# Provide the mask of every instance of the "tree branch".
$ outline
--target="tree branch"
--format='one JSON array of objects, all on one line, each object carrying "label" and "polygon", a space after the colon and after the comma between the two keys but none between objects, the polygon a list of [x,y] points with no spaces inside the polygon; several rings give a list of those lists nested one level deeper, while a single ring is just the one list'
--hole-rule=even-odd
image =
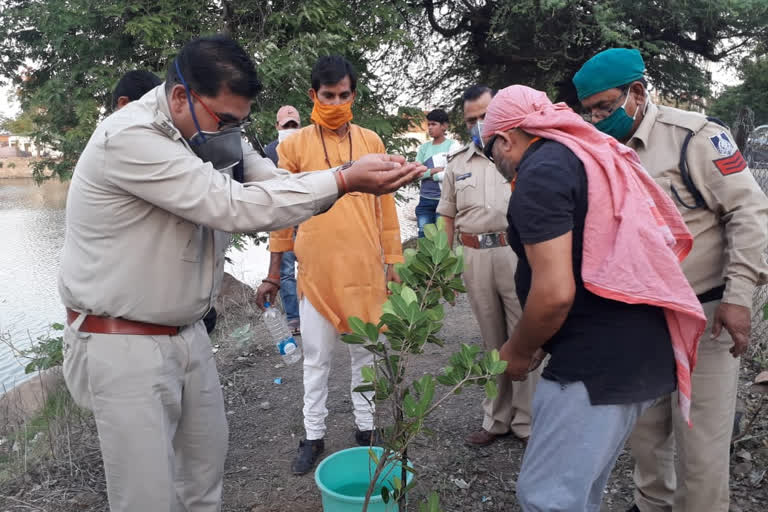
[{"label": "tree branch", "polygon": [[434,9],[434,4],[433,0],[423,0],[422,4],[427,14],[429,22],[433,29],[444,37],[453,37],[468,30],[471,16],[471,12],[465,12],[456,26],[452,28],[445,28],[441,26],[435,16]]}]

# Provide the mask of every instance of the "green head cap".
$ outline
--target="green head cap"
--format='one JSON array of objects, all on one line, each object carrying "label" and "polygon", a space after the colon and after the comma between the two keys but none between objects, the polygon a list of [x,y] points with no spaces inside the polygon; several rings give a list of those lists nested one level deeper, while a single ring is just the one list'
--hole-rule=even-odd
[{"label": "green head cap", "polygon": [[572,78],[580,101],[590,96],[606,90],[624,85],[643,78],[645,71],[645,65],[640,52],[635,49],[614,48],[603,51],[590,58]]}]

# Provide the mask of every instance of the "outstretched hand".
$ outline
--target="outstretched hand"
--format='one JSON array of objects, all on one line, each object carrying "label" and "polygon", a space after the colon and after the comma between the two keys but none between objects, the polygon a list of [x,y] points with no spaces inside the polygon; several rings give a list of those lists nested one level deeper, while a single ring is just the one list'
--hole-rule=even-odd
[{"label": "outstretched hand", "polygon": [[426,171],[426,167],[421,164],[407,163],[403,157],[395,155],[379,154],[370,154],[362,157],[342,172],[349,192],[361,192],[382,195],[396,191],[404,185],[417,179]]}]

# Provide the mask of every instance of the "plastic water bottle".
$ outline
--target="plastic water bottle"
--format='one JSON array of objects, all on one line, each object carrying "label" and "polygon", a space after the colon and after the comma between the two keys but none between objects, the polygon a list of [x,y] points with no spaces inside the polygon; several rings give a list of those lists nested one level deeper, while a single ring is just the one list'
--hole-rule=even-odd
[{"label": "plastic water bottle", "polygon": [[297,342],[291,334],[284,317],[278,309],[271,307],[269,303],[265,303],[266,308],[263,314],[263,320],[285,364],[288,365],[298,362],[301,358],[302,354]]}]

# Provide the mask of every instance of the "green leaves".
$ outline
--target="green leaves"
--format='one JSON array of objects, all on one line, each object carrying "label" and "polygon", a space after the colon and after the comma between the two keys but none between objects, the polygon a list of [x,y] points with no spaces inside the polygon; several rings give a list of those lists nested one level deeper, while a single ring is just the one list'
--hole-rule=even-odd
[{"label": "green leaves", "polygon": [[433,491],[429,496],[425,502],[419,504],[419,512],[442,512],[442,509],[440,508],[439,497],[437,492]]},{"label": "green leaves", "polygon": [[[25,374],[29,374],[62,365],[63,361],[63,336],[54,336],[49,334],[39,336],[29,349],[19,351],[17,356],[31,361],[24,368]],[[50,326],[53,331],[59,332],[64,330],[64,325],[59,323],[55,323]]]},{"label": "green leaves", "polygon": [[405,303],[409,305],[418,301],[418,298],[415,292],[411,288],[404,286],[401,291],[401,296]]},{"label": "green leaves", "polygon": [[361,374],[364,382],[372,383],[376,381],[376,374],[374,368],[369,366],[366,366],[361,369]]},{"label": "green leaves", "polygon": [[492,380],[488,380],[485,384],[485,388],[486,396],[491,400],[495,399],[498,395],[498,390],[496,384],[496,382]]},{"label": "green leaves", "polygon": [[[377,355],[376,364],[361,369],[363,384],[355,388],[356,392],[374,392],[374,402],[390,400],[394,403],[391,425],[381,429],[385,450],[389,450],[405,464],[407,459],[404,455],[410,442],[420,436],[429,433],[425,423],[431,411],[453,392],[458,393],[467,385],[482,385],[489,397],[498,395],[494,376],[504,371],[506,363],[500,360],[497,350],[483,355],[480,346],[463,344],[450,358],[450,363],[441,375],[425,374],[408,382],[408,365],[417,355],[422,353],[426,342],[441,346],[444,342],[438,337],[446,312],[441,300],[453,301],[457,293],[465,291],[460,273],[463,268],[463,260],[460,248],[456,251],[450,250],[448,237],[442,226],[429,225],[425,228],[426,238],[419,240],[419,249],[405,251],[405,263],[395,266],[404,283],[389,283],[390,296],[383,306],[379,324],[375,325],[357,318],[349,318],[351,333],[342,337],[345,342],[360,344]],[[382,500],[399,502],[414,486],[415,478],[404,487],[400,477],[394,477],[391,486],[381,487]],[[440,510],[438,496],[434,493],[420,509],[432,512]],[[441,397],[437,392],[437,383],[450,388]],[[382,456],[377,465],[381,467],[389,461],[389,456]],[[415,472],[406,465],[404,471]],[[383,339],[379,339],[379,331],[383,332]]]}]

